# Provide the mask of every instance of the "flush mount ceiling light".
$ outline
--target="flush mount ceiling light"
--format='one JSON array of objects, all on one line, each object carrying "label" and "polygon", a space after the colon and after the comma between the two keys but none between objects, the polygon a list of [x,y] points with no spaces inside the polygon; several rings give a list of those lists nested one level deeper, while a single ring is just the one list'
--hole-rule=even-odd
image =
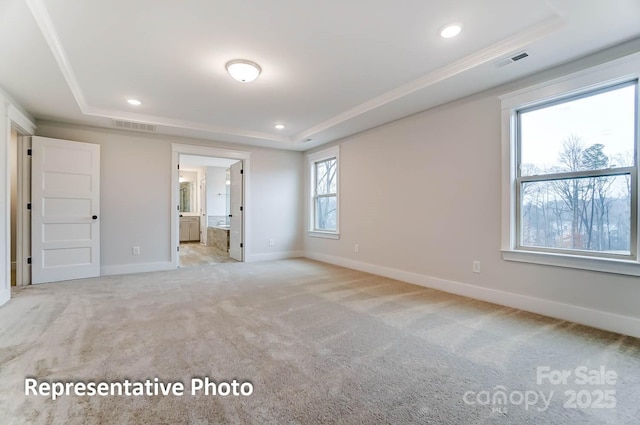
[{"label": "flush mount ceiling light", "polygon": [[250,82],[256,79],[259,75],[261,71],[260,67],[257,63],[247,60],[243,60],[239,59],[237,60],[232,60],[226,64],[226,68],[231,77],[238,81],[243,82]]},{"label": "flush mount ceiling light", "polygon": [[131,99],[127,99],[127,102],[131,105],[136,106],[140,106],[142,102],[136,99],[129,98]]},{"label": "flush mount ceiling light", "polygon": [[286,126],[284,124],[278,123],[280,124],[275,124],[274,127],[279,130],[281,130],[285,128]]},{"label": "flush mount ceiling light", "polygon": [[452,25],[448,25],[442,29],[440,33],[441,37],[445,38],[446,39],[455,37],[461,33],[462,27],[460,24],[450,24]]}]

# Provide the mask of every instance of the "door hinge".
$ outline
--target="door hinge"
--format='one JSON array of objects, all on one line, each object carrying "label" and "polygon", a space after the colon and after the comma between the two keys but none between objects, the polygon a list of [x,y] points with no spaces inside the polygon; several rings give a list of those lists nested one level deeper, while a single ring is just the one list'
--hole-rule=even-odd
[{"label": "door hinge", "polygon": [[179,170],[180,169],[180,165],[178,163],[177,165],[177,169]]},{"label": "door hinge", "polygon": [[177,247],[177,251],[179,252],[180,251],[180,247],[178,245]]},{"label": "door hinge", "polygon": [[177,209],[179,212],[180,208],[180,205],[177,205]]},{"label": "door hinge", "polygon": [[240,174],[243,174],[243,169],[241,169],[240,172]]},{"label": "door hinge", "polygon": [[240,211],[243,211],[243,206],[240,206]]},{"label": "door hinge", "polygon": [[240,243],[240,247],[243,248],[243,243]]},{"label": "door hinge", "polygon": [[32,208],[32,207],[31,203],[27,203],[27,210],[31,210]]},{"label": "door hinge", "polygon": [[27,154],[28,156],[32,156],[32,149],[27,149]]},{"label": "door hinge", "polygon": [[32,260],[31,257],[28,257],[27,260],[27,264],[32,264]]}]

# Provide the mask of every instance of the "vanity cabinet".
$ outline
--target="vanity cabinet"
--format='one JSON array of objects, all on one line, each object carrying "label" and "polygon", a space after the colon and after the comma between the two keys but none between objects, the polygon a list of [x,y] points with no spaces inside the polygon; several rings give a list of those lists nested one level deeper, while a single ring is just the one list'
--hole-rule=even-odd
[{"label": "vanity cabinet", "polygon": [[200,241],[200,216],[180,216],[179,236],[180,242],[195,241]]}]

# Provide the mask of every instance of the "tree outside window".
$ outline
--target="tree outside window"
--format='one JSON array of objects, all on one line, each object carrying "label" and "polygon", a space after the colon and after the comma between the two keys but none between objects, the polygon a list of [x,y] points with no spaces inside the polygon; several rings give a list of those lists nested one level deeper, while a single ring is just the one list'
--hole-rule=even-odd
[{"label": "tree outside window", "polygon": [[315,222],[314,226],[315,230],[324,231],[337,231],[337,158],[331,158],[314,163],[315,171],[315,189],[314,204],[315,212],[314,216]]},{"label": "tree outside window", "polygon": [[519,133],[518,144],[519,156],[517,186],[519,191],[518,204],[518,243],[520,247],[556,251],[565,250],[613,256],[632,256],[634,238],[636,230],[633,203],[635,198],[637,174],[635,162],[636,130],[636,82],[596,91],[583,96],[519,111],[518,115]]}]

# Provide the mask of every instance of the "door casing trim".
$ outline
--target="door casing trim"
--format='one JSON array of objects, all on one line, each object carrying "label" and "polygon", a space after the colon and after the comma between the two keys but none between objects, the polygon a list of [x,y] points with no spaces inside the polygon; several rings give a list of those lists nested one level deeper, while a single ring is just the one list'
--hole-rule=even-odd
[{"label": "door casing trim", "polygon": [[250,247],[247,241],[247,237],[250,233],[250,216],[251,212],[250,203],[250,162],[251,152],[226,149],[195,145],[172,143],[171,196],[170,200],[171,216],[171,236],[170,241],[171,262],[175,268],[179,268],[179,255],[177,249],[179,246],[179,215],[177,207],[179,204],[179,172],[178,167],[180,155],[191,155],[235,159],[243,161],[243,230],[242,234],[243,254],[243,261],[246,262],[249,257]]}]

